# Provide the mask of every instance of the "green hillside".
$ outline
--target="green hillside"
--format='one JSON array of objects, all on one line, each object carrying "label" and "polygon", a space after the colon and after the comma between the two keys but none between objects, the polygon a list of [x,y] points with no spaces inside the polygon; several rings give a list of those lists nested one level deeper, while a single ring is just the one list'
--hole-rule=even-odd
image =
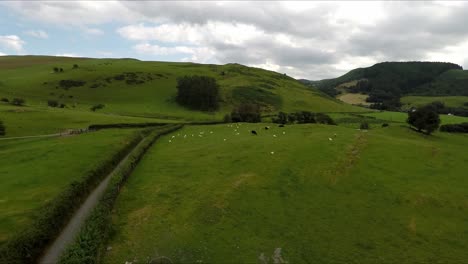
[{"label": "green hillside", "polygon": [[[400,98],[407,95],[432,96],[459,96],[468,94],[468,73],[458,65],[450,63],[432,62],[386,62],[379,63],[367,68],[359,68],[351,71],[344,75],[337,78],[324,80],[313,82],[304,82],[310,86],[314,86],[331,96],[337,96],[341,94],[341,98],[348,99],[342,96],[348,93],[364,94],[369,96],[360,96],[366,101],[359,101],[358,104],[372,103],[371,107],[383,110],[398,110],[400,107]],[[356,103],[355,97],[351,97],[350,103]]]},{"label": "green hillside", "polygon": [[[38,57],[32,56],[20,57],[0,56],[0,98],[11,100],[16,97],[25,99],[28,106],[47,106],[47,100],[56,100],[70,110],[88,111],[93,105],[102,104],[106,106],[98,112],[113,114],[179,120],[219,120],[236,105],[244,101],[257,102],[268,106],[266,114],[279,111],[289,112],[303,110],[319,112],[361,111],[362,109],[345,104],[329,97],[318,91],[312,91],[294,79],[279,73],[237,64],[217,65],[207,65],[188,63],[154,62],[139,61],[134,59],[95,59],[51,57]],[[191,111],[178,105],[175,101],[177,78],[186,75],[204,75],[216,78],[221,88],[221,106],[219,112],[209,112]],[[55,67],[59,72],[53,72]]]}]

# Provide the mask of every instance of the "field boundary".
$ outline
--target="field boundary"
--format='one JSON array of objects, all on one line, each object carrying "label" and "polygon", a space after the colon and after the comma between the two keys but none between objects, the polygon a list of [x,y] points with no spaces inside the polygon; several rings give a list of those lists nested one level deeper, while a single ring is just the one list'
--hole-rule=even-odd
[{"label": "field boundary", "polygon": [[148,149],[152,146],[155,141],[162,136],[175,131],[183,127],[182,124],[170,126],[166,129],[154,131],[141,142],[129,155],[127,160],[112,174],[109,184],[94,210],[85,222],[78,234],[74,242],[67,248],[61,257],[59,263],[97,263],[100,257],[100,253],[103,249],[106,241],[108,240],[110,228],[112,211],[114,203],[118,196],[122,187]]},{"label": "field boundary", "polygon": [[0,263],[32,263],[36,262],[45,249],[54,238],[60,233],[62,229],[68,222],[76,210],[83,202],[89,194],[115,167],[144,137],[150,132],[146,130],[142,131],[137,131],[131,136],[130,143],[116,153],[110,158],[102,163],[99,167],[90,171],[86,172],[86,176],[79,181],[75,181],[69,184],[67,188],[47,204],[40,209],[33,224],[27,229],[23,230],[4,243],[0,245]]}]

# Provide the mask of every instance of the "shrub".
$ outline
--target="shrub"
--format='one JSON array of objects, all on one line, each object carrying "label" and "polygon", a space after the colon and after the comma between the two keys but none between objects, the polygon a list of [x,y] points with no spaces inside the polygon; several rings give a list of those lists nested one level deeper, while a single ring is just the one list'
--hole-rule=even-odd
[{"label": "shrub", "polygon": [[360,127],[360,129],[368,130],[369,128],[369,123],[364,121],[365,122],[361,122]]},{"label": "shrub", "polygon": [[48,101],[47,103],[49,107],[57,107],[59,105],[58,101],[54,100],[48,100]]},{"label": "shrub", "polygon": [[390,125],[388,123],[384,123],[383,122],[382,127],[388,127]]},{"label": "shrub", "polygon": [[462,123],[460,124],[449,124],[443,125],[440,127],[440,131],[444,132],[457,133],[468,133],[468,123]]},{"label": "shrub", "polygon": [[438,128],[440,124],[440,118],[435,107],[431,105],[425,105],[427,106],[420,107],[409,112],[407,122],[408,123],[416,128],[420,132],[424,130],[428,134],[430,134]]},{"label": "shrub", "polygon": [[12,102],[10,103],[16,106],[23,106],[25,104],[25,100],[21,98],[13,98]]},{"label": "shrub", "polygon": [[4,122],[0,120],[0,136],[4,136],[6,133],[6,129],[3,123]]},{"label": "shrub", "polygon": [[0,101],[8,103],[9,101],[9,99],[5,98],[1,98]]},{"label": "shrub", "polygon": [[66,89],[74,87],[79,87],[85,85],[86,83],[85,81],[75,80],[60,80],[59,82],[59,86],[62,88]]},{"label": "shrub", "polygon": [[337,125],[333,119],[328,115],[323,113],[316,113],[315,115],[315,119],[317,123],[324,124],[333,125]]},{"label": "shrub", "polygon": [[53,70],[56,74],[57,73],[59,72],[59,68],[58,67],[54,67]]},{"label": "shrub", "polygon": [[232,122],[231,115],[230,114],[226,114],[223,119],[223,122],[226,123],[231,123]]},{"label": "shrub", "polygon": [[78,69],[80,67],[76,64],[74,64],[73,67],[73,69]]},{"label": "shrub", "polygon": [[189,108],[197,110],[208,111],[213,111],[218,109],[219,105],[219,87],[215,79],[211,77],[205,76],[186,76],[182,77],[177,80],[177,92],[176,101],[180,104]]},{"label": "shrub", "polygon": [[65,108],[66,105],[62,103],[59,105],[59,108]]},{"label": "shrub", "polygon": [[103,104],[98,104],[93,106],[89,109],[94,112],[95,111],[101,109],[102,109],[106,106]]},{"label": "shrub", "polygon": [[260,108],[258,105],[249,103],[245,103],[241,104],[233,110],[231,114],[231,118],[233,122],[245,122],[256,123],[261,121]]},{"label": "shrub", "polygon": [[288,122],[288,116],[287,114],[283,112],[279,112],[276,118],[273,118],[272,120],[274,123],[285,124]]}]

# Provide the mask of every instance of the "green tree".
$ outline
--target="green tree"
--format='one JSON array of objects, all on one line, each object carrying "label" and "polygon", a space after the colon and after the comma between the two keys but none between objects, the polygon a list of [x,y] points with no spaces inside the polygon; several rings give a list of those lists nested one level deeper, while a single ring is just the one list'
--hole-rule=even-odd
[{"label": "green tree", "polygon": [[16,106],[23,106],[25,104],[25,100],[21,98],[13,98],[12,102],[10,103]]},{"label": "green tree", "polygon": [[4,124],[3,125],[3,121],[0,120],[0,136],[4,136],[6,134],[6,130]]},{"label": "green tree", "polygon": [[215,79],[211,77],[205,76],[199,76],[196,75],[192,76],[186,76],[182,77],[177,80],[177,94],[176,101],[180,104],[189,108],[197,110],[208,111],[214,111],[218,109],[219,105],[219,87]]},{"label": "green tree", "polygon": [[416,128],[420,133],[424,130],[427,134],[431,134],[433,131],[437,130],[440,124],[440,118],[435,107],[431,105],[428,105],[411,110],[408,115],[407,123]]}]

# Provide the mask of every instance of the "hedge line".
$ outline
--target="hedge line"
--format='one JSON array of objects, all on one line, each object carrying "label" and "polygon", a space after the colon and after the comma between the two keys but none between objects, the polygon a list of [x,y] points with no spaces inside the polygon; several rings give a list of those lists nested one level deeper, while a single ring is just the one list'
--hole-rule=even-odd
[{"label": "hedge line", "polygon": [[163,126],[168,124],[166,123],[155,123],[151,122],[149,123],[126,123],[106,124],[95,124],[89,125],[88,129],[91,130],[107,129],[112,128],[140,128],[158,126]]},{"label": "hedge line", "polygon": [[160,136],[170,133],[182,127],[182,125],[174,125],[167,128],[158,129],[153,132],[136,147],[127,160],[112,177],[108,186],[103,196],[100,200],[98,204],[84,224],[73,244],[69,246],[61,257],[60,263],[65,264],[94,263],[99,262],[100,254],[104,249],[106,240],[108,240],[111,229],[111,216],[114,203],[119,193],[120,189],[125,183],[131,173],[145,153]]},{"label": "hedge line", "polygon": [[444,132],[457,133],[468,133],[468,123],[461,123],[459,124],[449,124],[443,125],[440,127],[440,131]]},{"label": "hedge line", "polygon": [[65,190],[39,210],[35,217],[34,223],[26,229],[17,234],[6,242],[0,245],[0,263],[33,263],[37,261],[41,254],[49,244],[59,233],[79,206],[80,206],[90,192],[104,177],[110,173],[123,157],[141,141],[144,135],[149,133],[149,131],[143,132],[139,131],[131,136],[131,142],[112,156],[111,158],[103,162],[99,167],[87,172],[87,175],[80,180],[72,182]]}]

